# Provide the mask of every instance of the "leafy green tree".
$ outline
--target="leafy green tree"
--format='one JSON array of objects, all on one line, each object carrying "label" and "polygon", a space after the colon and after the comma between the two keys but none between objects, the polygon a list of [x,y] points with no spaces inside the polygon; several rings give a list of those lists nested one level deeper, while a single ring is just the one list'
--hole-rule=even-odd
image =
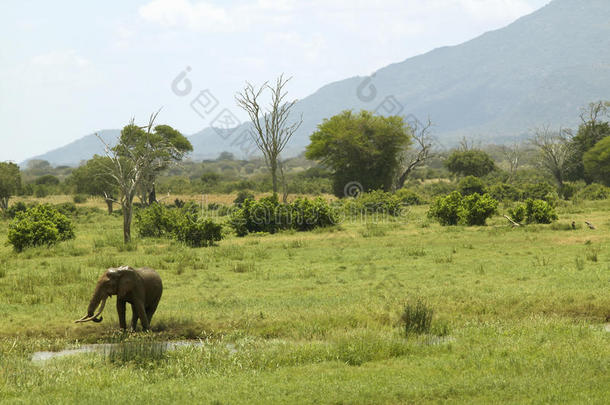
[{"label": "leafy green tree", "polygon": [[154,122],[159,112],[151,115],[148,125],[142,127],[138,126],[132,121],[122,129],[118,144],[112,148],[106,145],[107,154],[110,164],[106,168],[106,172],[113,178],[119,189],[120,195],[120,201],[123,217],[123,228],[124,242],[128,244],[131,240],[131,226],[133,215],[133,200],[137,192],[147,182],[152,182],[154,186],[154,179],[159,170],[181,160],[190,146],[190,142],[177,131],[167,125],[154,126]]},{"label": "leafy green tree", "polygon": [[477,177],[473,176],[467,176],[460,180],[458,185],[458,189],[463,196],[471,195],[477,193],[482,195],[486,192],[485,186],[481,180]]},{"label": "leafy green tree", "polygon": [[379,189],[390,190],[401,168],[401,153],[411,144],[409,127],[401,117],[397,116],[384,117],[375,115],[371,112],[363,111],[356,113],[349,111],[344,112],[324,121],[310,137],[311,141],[306,150],[306,158],[314,160],[318,160],[332,171],[334,195],[345,196],[344,188],[348,183],[357,182],[361,184],[364,191]]},{"label": "leafy green tree", "polygon": [[585,173],[591,178],[602,183],[607,186],[610,186],[610,137],[606,137],[598,142],[595,146],[584,155],[583,159],[584,163]]},{"label": "leafy green tree", "polygon": [[114,179],[105,168],[112,166],[111,158],[95,155],[92,159],[88,160],[85,164],[75,169],[71,174],[69,181],[75,188],[76,193],[94,195],[96,195],[104,198],[106,202],[109,215],[113,210],[113,205],[118,195],[118,188]]},{"label": "leafy green tree", "polygon": [[146,206],[156,201],[156,180],[160,172],[164,171],[171,164],[181,161],[186,154],[193,151],[193,147],[189,140],[178,131],[167,125],[159,125],[154,127],[153,132],[148,136],[149,140],[144,140],[142,136],[128,137],[125,145],[132,148],[146,147],[146,142],[153,142],[163,146],[164,152],[158,152],[158,156],[154,159],[152,167],[143,174],[141,183],[138,189],[141,203]]},{"label": "leafy green tree", "polygon": [[454,174],[464,176],[470,176],[481,177],[491,172],[495,169],[495,163],[488,154],[480,150],[474,149],[470,150],[456,150],[451,153],[445,162],[447,169]]},{"label": "leafy green tree", "polygon": [[602,120],[602,117],[609,115],[610,102],[601,102],[591,103],[587,109],[581,115],[581,124],[576,135],[571,139],[570,146],[571,153],[566,164],[566,178],[569,180],[585,180],[588,184],[594,180],[586,173],[583,159],[585,154],[599,142],[606,137],[610,136],[610,123]]},{"label": "leafy green tree", "polygon": [[21,178],[19,166],[11,162],[0,162],[0,208],[5,211],[8,207],[9,199],[18,192],[21,186]]}]

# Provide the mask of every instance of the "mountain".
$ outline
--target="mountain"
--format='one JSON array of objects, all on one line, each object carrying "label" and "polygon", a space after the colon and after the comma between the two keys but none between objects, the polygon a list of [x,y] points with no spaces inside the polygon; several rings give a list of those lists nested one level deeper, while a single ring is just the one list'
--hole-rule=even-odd
[{"label": "mountain", "polygon": [[[285,156],[301,153],[309,142],[309,136],[321,121],[346,109],[362,109],[375,110],[384,115],[397,114],[405,115],[408,121],[432,119],[434,126],[434,134],[445,146],[464,136],[497,142],[525,136],[535,127],[548,124],[557,127],[574,127],[578,125],[580,108],[593,101],[610,98],[610,0],[555,0],[539,10],[501,29],[487,33],[460,45],[441,48],[382,68],[369,77],[353,77],[327,85],[297,103],[294,109],[295,116],[303,114],[303,124],[288,145]],[[226,149],[242,157],[248,148],[240,147],[241,136],[247,128],[245,124],[231,133],[221,132],[208,128],[189,137],[195,149],[193,159],[213,158]],[[61,148],[53,152],[52,162],[79,161],[70,156],[77,155],[73,148],[65,151]],[[82,152],[77,156],[92,156],[92,149]]]},{"label": "mountain", "polygon": [[87,135],[77,140],[62,147],[55,149],[44,154],[32,157],[21,163],[20,166],[25,167],[30,160],[45,160],[56,166],[64,165],[69,166],[78,166],[80,162],[90,159],[94,154],[102,155],[104,152],[104,146],[98,137],[102,138],[107,145],[114,145],[120,134],[120,130],[116,129],[110,129],[108,130],[102,130],[92,134]]}]

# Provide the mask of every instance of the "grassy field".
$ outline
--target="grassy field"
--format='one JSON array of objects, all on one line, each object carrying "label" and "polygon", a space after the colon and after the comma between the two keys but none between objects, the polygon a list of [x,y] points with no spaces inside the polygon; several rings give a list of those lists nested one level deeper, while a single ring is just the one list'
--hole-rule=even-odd
[{"label": "grassy field", "polygon": [[[136,239],[129,247],[122,244],[121,218],[98,212],[76,218],[76,239],[50,248],[33,248],[18,254],[2,243],[0,250],[0,401],[8,403],[334,403],[607,403],[610,392],[610,333],[605,329],[610,316],[610,201],[566,204],[559,209],[560,223],[512,229],[499,215],[483,227],[441,227],[425,219],[426,207],[413,207],[403,218],[351,221],[330,229],[305,233],[287,232],[274,235],[229,236],[213,248],[191,249],[166,239]],[[73,324],[84,314],[96,280],[107,267],[123,265],[154,267],[162,275],[165,291],[149,333],[120,334],[114,305],[108,304],[101,324]],[[203,346],[186,347],[157,356],[143,355],[127,362],[96,354],[84,354],[38,363],[30,361],[33,352],[75,347],[83,343],[129,341],[144,345],[149,341],[202,339]],[[420,299],[435,310],[432,334],[404,336],[399,323],[405,305]],[[6,241],[7,220],[0,221],[0,235]],[[596,231],[581,226],[586,219],[597,225]],[[574,230],[568,225],[573,221],[580,225]]]}]

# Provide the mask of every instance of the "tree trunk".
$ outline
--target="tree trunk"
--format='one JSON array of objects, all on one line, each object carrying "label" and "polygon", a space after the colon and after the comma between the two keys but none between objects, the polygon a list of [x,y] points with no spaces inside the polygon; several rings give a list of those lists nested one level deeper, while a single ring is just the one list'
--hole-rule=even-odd
[{"label": "tree trunk", "polygon": [[273,160],[270,163],[270,169],[272,178],[272,182],[273,194],[277,195],[278,190],[277,171],[277,161]]},{"label": "tree trunk", "polygon": [[113,212],[113,200],[111,199],[106,199],[105,201],[107,205],[108,214],[111,215]]},{"label": "tree trunk", "polygon": [[132,210],[132,202],[128,202],[123,204],[122,203],[123,217],[123,224],[124,242],[125,244],[130,243],[131,239],[131,232]]},{"label": "tree trunk", "polygon": [[151,205],[157,202],[155,185],[153,182],[152,187],[149,196],[149,200],[148,204]]},{"label": "tree trunk", "polygon": [[8,209],[8,204],[9,198],[7,197],[3,197],[1,198],[0,199],[0,207],[3,211],[4,210]]}]

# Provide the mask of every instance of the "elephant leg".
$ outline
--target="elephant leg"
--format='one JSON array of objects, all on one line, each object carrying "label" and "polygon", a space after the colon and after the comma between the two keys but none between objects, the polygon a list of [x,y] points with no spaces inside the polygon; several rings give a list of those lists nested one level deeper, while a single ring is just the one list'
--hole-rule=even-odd
[{"label": "elephant leg", "polygon": [[126,310],[126,302],[117,298],[117,312],[118,312],[120,328],[125,330],[126,328],[126,320],[125,316]]},{"label": "elephant leg", "polygon": [[150,306],[151,307],[146,308],[146,311],[148,319],[149,324],[151,323],[152,319],[153,316],[157,308],[158,302],[155,303]]},{"label": "elephant leg", "polygon": [[137,312],[139,318],[142,324],[143,330],[146,330],[145,331],[149,329],[149,323],[147,315],[145,309],[144,304],[141,302],[137,302],[133,304],[132,304]]},{"label": "elephant leg", "polygon": [[136,331],[138,319],[138,314],[136,309],[134,305],[132,303],[132,330],[135,331]]}]

